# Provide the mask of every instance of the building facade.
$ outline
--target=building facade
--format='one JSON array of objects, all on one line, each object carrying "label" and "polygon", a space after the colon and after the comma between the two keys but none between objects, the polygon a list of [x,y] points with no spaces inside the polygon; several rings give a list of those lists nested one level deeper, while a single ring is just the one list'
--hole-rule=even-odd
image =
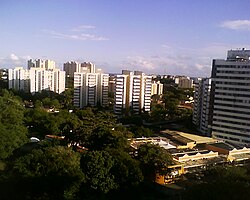
[{"label": "building facade", "polygon": [[65,72],[58,69],[48,70],[47,70],[43,68],[37,68],[33,67],[29,69],[24,69],[21,67],[17,67],[17,68],[8,70],[8,81],[9,89],[14,89],[20,91],[29,92],[33,94],[37,92],[41,92],[42,90],[46,90],[55,92],[56,93],[62,93],[65,89]]},{"label": "building facade", "polygon": [[177,86],[180,88],[188,89],[186,88],[193,88],[193,81],[194,80],[190,79],[190,77],[180,76],[181,77],[176,77],[175,79],[175,83],[179,85]]},{"label": "building facade", "polygon": [[163,84],[159,82],[161,81],[159,81],[155,82],[155,81],[152,83],[151,96],[154,95],[162,95],[163,93]]},{"label": "building facade", "polygon": [[197,80],[194,84],[194,99],[193,116],[192,120],[195,125],[196,125],[198,129],[202,134],[204,136],[211,136],[211,120],[210,116],[211,110],[210,105],[210,100],[211,82],[211,78],[202,78]]},{"label": "building facade", "polygon": [[8,69],[3,68],[1,69],[0,70],[0,88],[3,89],[5,88],[6,90],[8,87]]},{"label": "building facade", "polygon": [[152,82],[151,84],[152,77],[148,76],[143,73],[139,71],[132,72],[127,70],[123,70],[121,75],[116,75],[115,80],[115,84],[114,107],[114,112],[119,115],[127,113],[136,114],[138,114],[143,111],[149,112],[150,110],[151,98],[151,92]]},{"label": "building facade", "polygon": [[37,59],[35,60],[32,59],[28,60],[28,69],[35,68],[40,68],[48,70],[52,70],[56,68],[55,63],[55,61],[51,60],[47,60]]},{"label": "building facade", "polygon": [[96,70],[94,65],[91,63],[84,63],[87,65],[81,65],[80,72],[75,72],[74,75],[74,106],[81,108],[85,107],[86,106],[95,106],[99,104],[100,105],[105,107],[108,106],[108,91],[109,75],[107,74],[102,73],[102,71],[98,69]]},{"label": "building facade", "polygon": [[70,61],[63,64],[63,70],[64,70],[66,74],[66,78],[67,77],[73,78],[74,77],[74,73],[77,72],[79,72],[81,64],[77,62],[73,61]]},{"label": "building facade", "polygon": [[228,51],[227,58],[226,60],[222,60],[218,59],[213,60],[212,73],[211,101],[213,110],[212,117],[213,115],[212,124],[212,137],[222,139],[229,142],[240,145],[250,145],[250,60],[249,62],[250,54],[250,50],[241,49],[243,50],[232,50]]}]

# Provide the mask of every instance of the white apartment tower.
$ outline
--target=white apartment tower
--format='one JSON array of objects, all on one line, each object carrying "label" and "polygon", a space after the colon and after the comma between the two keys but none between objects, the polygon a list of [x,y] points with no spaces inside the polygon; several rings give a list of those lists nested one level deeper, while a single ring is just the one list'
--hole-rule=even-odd
[{"label": "white apartment tower", "polygon": [[48,70],[52,70],[56,68],[55,65],[55,61],[49,60],[36,59],[36,60],[31,59],[29,60],[28,61],[28,69],[35,68],[40,68]]},{"label": "white apartment tower", "polygon": [[162,95],[163,93],[163,84],[158,81],[156,82],[155,80],[152,84],[151,96],[154,95]]},{"label": "white apartment tower", "polygon": [[201,78],[196,81],[194,85],[194,103],[193,116],[192,120],[193,122],[197,127],[200,132],[205,136],[211,136],[211,119],[210,110],[211,112],[210,105],[210,99],[211,83],[211,79],[209,78]]},{"label": "white apartment tower", "polygon": [[211,93],[213,110],[212,117],[213,115],[212,126],[212,137],[222,139],[226,141],[240,145],[250,145],[250,59],[250,50],[241,49],[243,50],[229,50],[227,56],[227,60],[223,60],[217,59],[213,60],[212,73],[212,84]]},{"label": "white apartment tower", "polygon": [[41,92],[43,90],[47,90],[52,91],[56,93],[62,93],[65,89],[65,72],[55,68],[54,61],[46,60],[48,61],[43,61],[39,59],[35,61],[39,64],[33,66],[32,64],[31,66],[32,60],[28,60],[28,68],[30,69],[23,69],[22,67],[18,67],[14,69],[9,69],[9,75],[8,79],[9,83],[9,88],[32,93],[33,94],[37,92]]},{"label": "white apartment tower", "polygon": [[143,73],[138,71],[132,72],[127,70],[123,70],[121,75],[116,75],[115,80],[115,94],[114,99],[115,97],[114,113],[120,115],[120,114],[129,113],[138,114],[142,111],[150,111],[151,95],[151,90],[152,82],[151,84],[152,77],[148,76]]},{"label": "white apartment tower", "polygon": [[70,77],[72,78],[74,77],[74,73],[77,72],[81,72],[79,71],[80,69],[81,64],[77,62],[73,61],[69,61],[71,62],[64,63],[63,68],[66,74],[66,77]]},{"label": "white apartment tower", "polygon": [[74,75],[74,106],[81,108],[82,108],[89,105],[91,106],[95,106],[99,104],[102,106],[108,106],[108,90],[109,76],[108,74],[104,74],[101,70],[96,70],[94,65],[91,63],[87,63],[83,64],[83,62],[80,68],[80,72],[75,72]]},{"label": "white apartment tower", "polygon": [[33,93],[40,92],[43,90],[53,91],[53,92],[61,94],[65,89],[65,72],[58,69],[50,70],[46,70],[39,68],[32,68],[29,70],[30,74],[30,78],[29,76],[30,84],[30,92]]},{"label": "white apartment tower", "polygon": [[9,89],[14,89],[20,91],[29,92],[30,87],[30,83],[29,79],[30,75],[29,74],[29,70],[25,69],[24,69],[21,67],[17,67],[14,69],[8,69],[8,85]]},{"label": "white apartment tower", "polygon": [[185,88],[183,89],[188,88],[192,88],[193,86],[193,80],[189,78],[191,77],[182,76],[178,77],[175,78],[175,83],[178,84],[179,89],[180,88]]}]

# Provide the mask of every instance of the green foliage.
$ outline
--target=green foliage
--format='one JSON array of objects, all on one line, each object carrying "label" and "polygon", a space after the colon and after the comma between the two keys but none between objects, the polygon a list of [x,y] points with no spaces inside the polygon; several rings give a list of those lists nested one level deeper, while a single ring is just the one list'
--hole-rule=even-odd
[{"label": "green foliage", "polygon": [[88,141],[87,147],[91,149],[92,150],[102,150],[108,148],[110,148],[123,149],[128,147],[128,143],[127,138],[125,138],[122,132],[117,130],[101,126],[93,130],[92,134],[89,136]]},{"label": "green foliage", "polygon": [[229,199],[236,200],[240,199],[245,200],[249,199],[250,191],[250,180],[249,169],[241,167],[227,166],[218,166],[220,167],[215,167],[207,171],[206,172],[204,177],[199,184],[195,184],[187,189],[185,193],[185,199],[189,200],[194,199],[202,199],[207,200],[211,199],[220,200],[227,200]]},{"label": "green foliage", "polygon": [[35,149],[30,153],[24,156],[19,158],[15,163],[13,168],[16,174],[26,177],[36,177],[52,175],[61,176],[73,176],[78,175],[79,172],[80,156],[72,150],[66,147],[58,146],[53,147],[49,147],[42,149]]},{"label": "green foliage", "polygon": [[127,116],[121,119],[122,124],[133,124],[138,126],[142,125],[142,119],[140,115],[133,115],[131,116]]},{"label": "green foliage", "polygon": [[152,106],[151,113],[151,115],[150,113],[152,119],[154,120],[152,121],[162,121],[166,119],[167,112],[163,105],[159,104],[155,104],[157,105]]},{"label": "green foliage", "polygon": [[16,125],[14,124],[13,126],[7,125],[0,123],[0,159],[5,159],[11,155],[14,150],[18,148],[24,144],[28,141],[27,136],[27,130],[24,126],[20,125]]},{"label": "green foliage", "polygon": [[55,198],[60,199],[75,199],[75,195],[84,177],[80,169],[80,158],[79,154],[66,147],[58,146],[53,147],[49,147],[41,149],[35,149],[30,153],[17,159],[14,163],[12,169],[12,173],[15,178],[23,183],[21,195],[26,198],[28,197],[37,198],[44,195],[51,199]]},{"label": "green foliage", "polygon": [[115,181],[115,177],[114,176],[111,172],[111,170],[114,164],[114,161],[110,155],[105,151],[91,151],[84,154],[83,155],[81,161],[81,167],[85,175],[86,179],[86,187],[88,186],[93,190],[100,193],[104,193],[104,194],[110,191],[111,190],[116,189],[118,186]]},{"label": "green foliage", "polygon": [[[168,86],[170,87],[167,87],[165,92],[161,98],[159,99],[159,96],[155,95],[152,96],[152,101],[153,99],[151,106],[152,106],[151,111],[151,119],[154,121],[175,120],[189,117],[192,113],[192,111],[187,109],[183,109],[179,108],[180,103],[185,101],[189,99],[187,98],[193,96],[193,89],[183,89],[172,86]],[[158,100],[162,101],[162,103],[159,103]]]},{"label": "green foliage", "polygon": [[13,151],[21,146],[25,143],[27,142],[27,130],[23,123],[24,108],[22,102],[18,98],[14,96],[6,90],[2,90],[1,92],[0,101],[0,111],[1,109],[0,118],[0,159],[5,159],[11,155]]},{"label": "green foliage", "polygon": [[139,184],[143,181],[143,177],[142,172],[140,168],[140,163],[136,160],[132,158],[131,157],[127,152],[119,150],[120,149],[109,149],[108,151],[112,156],[114,160],[114,166],[112,170],[113,175],[114,173],[116,183],[119,185],[119,189],[128,189]]},{"label": "green foliage", "polygon": [[57,99],[51,99],[47,97],[43,99],[42,100],[42,104],[44,108],[59,109],[62,107],[60,103]]},{"label": "green foliage", "polygon": [[74,89],[70,88],[66,89],[62,94],[63,98],[63,102],[62,102],[64,106],[64,108],[68,109],[72,109],[73,107],[73,97]]},{"label": "green foliage", "polygon": [[130,129],[134,136],[135,137],[143,137],[141,136],[147,137],[151,137],[153,134],[152,130],[148,128],[146,128],[142,126],[133,126],[135,127],[131,127]]},{"label": "green foliage", "polygon": [[138,185],[143,179],[142,173],[139,167],[139,162],[130,157],[128,153],[115,149],[108,149],[104,151],[90,151],[83,154],[81,161],[81,166],[86,178],[86,181],[83,186],[82,191],[88,192],[92,191],[92,195],[104,194],[109,193],[115,190],[123,191]]},{"label": "green foliage", "polygon": [[148,144],[141,145],[138,150],[138,159],[141,163],[141,165],[142,171],[145,177],[155,180],[155,177],[156,173],[165,174],[168,172],[166,170],[167,166],[168,166],[172,164],[173,160],[171,154],[170,154],[164,149],[157,145],[150,144],[146,143]]},{"label": "green foliage", "polygon": [[32,131],[38,132],[44,135],[48,134],[48,128],[47,130],[45,126],[49,121],[49,117],[50,117],[48,112],[41,108],[36,108],[34,109],[27,109],[26,113],[25,114],[25,122],[27,126],[31,127]]}]

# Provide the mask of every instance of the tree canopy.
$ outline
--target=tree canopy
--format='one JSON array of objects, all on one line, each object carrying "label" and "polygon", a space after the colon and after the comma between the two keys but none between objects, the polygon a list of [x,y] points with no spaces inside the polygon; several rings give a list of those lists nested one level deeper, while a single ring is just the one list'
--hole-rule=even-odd
[{"label": "tree canopy", "polygon": [[138,150],[138,160],[140,161],[141,165],[142,171],[145,177],[150,179],[155,180],[155,177],[156,173],[165,174],[167,173],[167,167],[173,163],[173,160],[171,154],[161,147],[160,146],[148,143],[145,144],[140,146]]},{"label": "tree canopy", "polygon": [[19,98],[15,97],[14,95],[10,93],[6,90],[2,90],[1,92],[0,101],[0,111],[1,109],[0,116],[0,159],[5,159],[11,155],[13,151],[21,146],[28,141],[27,134],[27,130],[25,126],[23,121],[24,115],[24,108],[22,103]]}]

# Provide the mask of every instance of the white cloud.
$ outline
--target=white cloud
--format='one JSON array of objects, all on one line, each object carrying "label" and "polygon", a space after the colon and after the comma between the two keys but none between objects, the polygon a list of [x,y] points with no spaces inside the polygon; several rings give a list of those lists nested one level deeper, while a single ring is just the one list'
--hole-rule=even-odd
[{"label": "white cloud", "polygon": [[170,49],[171,47],[169,45],[163,44],[162,43],[161,47],[166,49]]},{"label": "white cloud", "polygon": [[196,68],[196,69],[201,70],[204,68],[204,65],[197,63],[194,65]]},{"label": "white cloud", "polygon": [[236,30],[250,30],[250,20],[230,20],[222,22],[220,26],[224,28],[226,28]]},{"label": "white cloud", "polygon": [[9,57],[10,59],[14,61],[18,61],[19,59],[20,58],[13,53],[11,53]]},{"label": "white cloud", "polygon": [[19,56],[14,53],[11,53],[10,55],[0,58],[0,63],[2,67],[10,67],[12,68],[16,66],[24,66],[24,68],[27,64],[27,60],[32,58],[30,57],[32,56],[27,55],[23,56]]},{"label": "white cloud", "polygon": [[127,58],[127,62],[126,60],[125,63],[133,67],[137,68],[141,70],[143,69],[152,70],[155,68],[154,63],[152,62],[153,61],[142,56],[132,56],[134,57],[128,56]]},{"label": "white cloud", "polygon": [[46,30],[48,29],[41,30],[44,32],[48,34],[54,38],[63,39],[79,40],[86,41],[86,40],[93,41],[100,41],[109,40],[108,38],[101,36],[95,35],[97,34],[87,32],[87,30],[94,29],[95,29],[95,26],[87,25],[81,25],[67,32],[68,33],[64,32],[65,33],[55,31],[53,30]]},{"label": "white cloud", "polygon": [[90,25],[82,25],[78,26],[72,29],[72,31],[78,32],[85,31],[88,29],[94,29],[97,27]]},{"label": "white cloud", "polygon": [[163,73],[172,74],[186,74],[188,67],[189,67],[185,56],[175,56],[177,57],[169,56],[152,56],[148,57],[142,56],[128,56],[126,60],[123,63],[123,67],[133,70],[140,70],[150,74],[158,73],[163,74]]}]

